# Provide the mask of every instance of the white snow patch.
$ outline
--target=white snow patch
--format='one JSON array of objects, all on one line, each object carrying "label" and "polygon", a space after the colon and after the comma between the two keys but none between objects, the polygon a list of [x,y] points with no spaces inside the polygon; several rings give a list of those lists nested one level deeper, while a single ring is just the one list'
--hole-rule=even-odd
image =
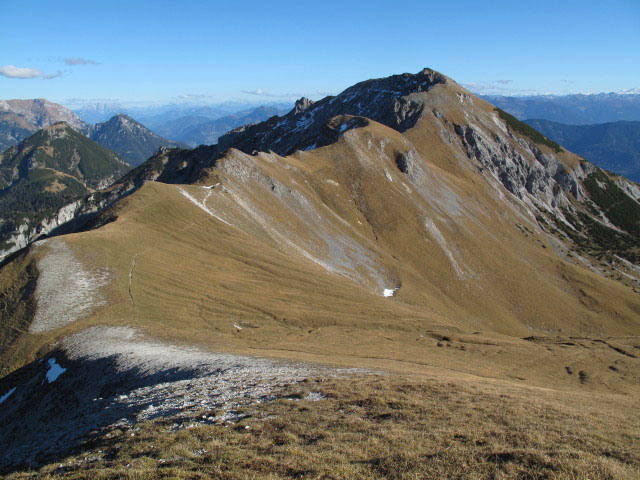
[{"label": "white snow patch", "polygon": [[49,384],[50,383],[54,382],[60,375],[66,371],[66,368],[61,367],[56,361],[54,357],[48,360],[49,369],[46,374],[46,378]]},{"label": "white snow patch", "polygon": [[9,396],[15,392],[16,388],[17,387],[13,387],[4,395],[0,397],[0,404],[2,404]]},{"label": "white snow patch", "polygon": [[393,180],[388,170],[386,169],[384,169],[384,174],[385,176],[389,181],[393,182]]},{"label": "white snow patch", "polygon": [[394,296],[395,292],[401,287],[395,287],[393,288],[385,288],[383,291],[383,296],[386,297],[390,297]]},{"label": "white snow patch", "polygon": [[331,179],[327,179],[326,182],[330,184],[335,186],[339,186],[339,183]]},{"label": "white snow patch", "polygon": [[343,124],[341,124],[339,128],[339,132],[342,133],[348,129],[349,127],[349,125],[345,123]]}]

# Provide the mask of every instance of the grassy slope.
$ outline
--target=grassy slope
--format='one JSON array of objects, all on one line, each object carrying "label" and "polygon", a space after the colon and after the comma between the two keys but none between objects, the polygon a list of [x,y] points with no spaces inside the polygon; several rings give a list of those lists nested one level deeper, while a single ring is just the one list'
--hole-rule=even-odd
[{"label": "grassy slope", "polygon": [[[266,156],[253,158],[274,179],[282,163],[290,165],[289,175],[301,189],[307,179],[309,188],[320,193],[311,201],[330,206],[351,225],[361,224],[361,235],[377,236],[376,248],[403,284],[392,300],[326,271],[302,257],[281,249],[265,232],[249,221],[244,232],[216,220],[185,199],[174,184],[149,183],[121,203],[117,220],[97,230],[65,237],[74,250],[92,266],[109,265],[117,278],[110,288],[110,305],[89,318],[36,340],[41,345],[69,332],[97,323],[135,325],[162,339],[196,344],[205,348],[420,373],[442,368],[477,375],[508,379],[521,378],[538,385],[572,386],[578,377],[565,373],[566,366],[589,373],[589,388],[627,391],[638,378],[632,371],[635,360],[606,345],[587,342],[584,347],[559,346],[574,336],[604,338],[629,350],[627,335],[638,335],[638,301],[633,292],[618,283],[562,261],[546,245],[544,237],[521,229],[499,215],[481,220],[501,234],[504,250],[496,252],[494,239],[474,222],[464,224],[472,233],[455,235],[441,227],[461,252],[475,252],[462,258],[476,275],[463,281],[454,276],[446,256],[420,234],[409,201],[394,189],[394,200],[374,195],[383,187],[375,175],[360,183],[361,193],[367,200],[367,218],[354,205],[348,193],[325,181],[330,178],[346,186],[351,173],[346,169],[349,149],[341,143],[312,153],[301,153],[287,159]],[[246,197],[281,210],[268,196],[271,189],[248,183]],[[493,212],[497,208],[481,189],[466,184],[466,192]],[[215,205],[227,196],[219,191],[210,197],[208,207],[221,212],[225,204]],[[186,185],[185,190],[202,199],[208,190]],[[534,334],[551,337],[541,343],[521,340]],[[258,326],[238,332],[232,325],[240,322]],[[366,134],[390,133],[383,126],[373,126]],[[129,298],[129,275],[134,255],[136,263]],[[621,362],[620,373],[611,374],[610,362]],[[287,212],[274,220],[293,219]],[[35,351],[25,343],[24,348],[33,356]],[[205,184],[217,181],[214,174]]]},{"label": "grassy slope", "polygon": [[[440,142],[439,127],[424,121],[406,135],[435,173],[429,197],[450,199],[443,207],[419,198],[413,185],[397,171],[394,158],[406,145],[402,136],[374,122],[331,146],[282,158],[272,155],[246,156],[232,151],[202,184],[222,182],[228,191],[182,186],[215,213],[233,218],[235,228],[215,219],[180,195],[178,186],[150,182],[119,204],[118,219],[99,229],[64,237],[86,269],[108,266],[116,279],[106,291],[110,304],[89,317],[54,332],[18,337],[2,357],[5,372],[26,363],[58,338],[93,324],[123,324],[135,326],[154,338],[216,350],[388,370],[395,373],[380,380],[342,380],[317,387],[332,398],[328,402],[300,403],[281,401],[264,407],[277,418],[248,418],[252,428],[206,427],[169,434],[161,422],[145,425],[132,438],[129,432],[98,438],[84,452],[99,459],[90,466],[79,466],[78,478],[88,468],[92,476],[142,478],[147,475],[235,478],[294,476],[349,478],[418,478],[426,470],[438,477],[469,473],[466,478],[582,478],[633,478],[638,469],[637,423],[632,406],[640,392],[639,299],[630,288],[557,258],[544,234],[527,227],[516,206],[511,210]],[[235,188],[247,203],[269,215],[269,224],[290,237],[308,241],[310,224],[297,221],[291,206],[277,200],[266,178],[283,182],[285,189],[300,192],[318,209],[329,208],[349,225],[350,233],[372,248],[402,287],[393,298],[328,272],[279,243],[229,199]],[[424,218],[432,218],[471,274],[460,280],[437,242],[423,233]],[[250,161],[260,171],[242,182],[224,175],[223,166]],[[332,236],[344,232],[339,220],[327,229]],[[459,122],[445,105],[437,108]],[[578,160],[565,151],[567,164]],[[234,323],[254,327],[237,330]]]},{"label": "grassy slope", "polygon": [[[8,475],[8,479],[44,478],[149,479],[154,478],[219,479],[291,478],[368,479],[372,478],[405,479],[430,478],[473,479],[551,478],[558,479],[636,479],[640,473],[640,425],[631,399],[620,396],[562,392],[477,381],[471,382],[454,377],[448,379],[376,376],[303,383],[282,391],[278,400],[244,412],[245,418],[236,424],[221,424],[171,431],[171,422],[157,421],[136,424],[132,429],[113,428],[95,435],[73,454],[34,471]],[[320,393],[328,399],[317,401],[304,400],[308,392]]]}]

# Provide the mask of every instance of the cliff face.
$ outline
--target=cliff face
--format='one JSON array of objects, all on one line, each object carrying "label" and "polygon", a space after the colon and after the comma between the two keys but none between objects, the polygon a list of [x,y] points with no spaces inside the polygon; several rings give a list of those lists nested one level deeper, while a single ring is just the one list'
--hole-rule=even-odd
[{"label": "cliff face", "polygon": [[96,213],[100,212],[127,193],[125,189],[120,189],[107,194],[96,195],[92,194],[69,203],[34,225],[27,223],[20,224],[16,230],[4,237],[5,248],[0,250],[0,261],[14,253],[28,246],[38,239],[54,234],[70,233],[82,227],[94,217]]}]

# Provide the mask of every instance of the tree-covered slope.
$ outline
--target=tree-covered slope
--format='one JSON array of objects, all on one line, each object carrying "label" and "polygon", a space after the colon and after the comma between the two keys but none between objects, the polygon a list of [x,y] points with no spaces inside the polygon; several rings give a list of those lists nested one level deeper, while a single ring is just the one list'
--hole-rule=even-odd
[{"label": "tree-covered slope", "polygon": [[525,121],[546,136],[588,160],[603,168],[624,176],[636,182],[640,182],[640,121],[625,121],[588,125],[569,125],[542,119],[531,119]]},{"label": "tree-covered slope", "polygon": [[130,167],[116,154],[102,147],[76,131],[65,123],[59,123],[40,130],[17,145],[6,150],[0,157],[0,237],[0,241],[4,243],[8,237],[21,229],[27,230],[32,228],[44,219],[52,215],[65,205],[93,190],[106,187],[126,173]]}]

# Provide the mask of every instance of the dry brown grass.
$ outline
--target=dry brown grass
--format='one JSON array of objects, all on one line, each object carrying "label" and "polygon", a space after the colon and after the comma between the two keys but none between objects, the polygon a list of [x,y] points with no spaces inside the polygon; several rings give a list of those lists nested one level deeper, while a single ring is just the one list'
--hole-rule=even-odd
[{"label": "dry brown grass", "polygon": [[8,258],[0,272],[0,378],[7,374],[24,363],[23,352],[14,348],[16,341],[28,331],[30,321],[35,311],[35,300],[32,293],[35,289],[37,273],[34,259],[23,252]]},{"label": "dry brown grass", "polygon": [[[181,478],[213,478],[236,479],[262,478],[389,479],[458,478],[463,479],[636,479],[640,474],[640,423],[631,397],[614,395],[588,395],[485,382],[452,381],[444,382],[430,378],[383,375],[328,380],[320,383],[313,381],[296,385],[283,392],[278,400],[246,413],[246,418],[237,424],[197,426],[171,433],[169,421],[144,422],[129,430],[114,429],[90,439],[75,454],[31,472],[15,472],[8,479],[43,478],[98,478],[102,479]],[[318,401],[304,400],[309,391],[322,393],[328,398]]]},{"label": "dry brown grass", "polygon": [[[429,376],[330,381],[313,386],[331,397],[320,402],[280,400],[263,408],[272,418],[246,418],[249,430],[210,425],[170,434],[162,422],[144,424],[133,438],[128,431],[94,440],[77,458],[97,455],[97,462],[80,464],[68,472],[70,477],[123,478],[185,477],[432,478],[638,478],[637,419],[632,416],[640,389],[640,297],[629,287],[560,258],[518,201],[506,202],[471,168],[464,152],[442,141],[440,128],[429,114],[405,136],[374,122],[329,146],[284,158],[264,153],[253,157],[232,151],[202,181],[208,186],[223,183],[216,191],[150,182],[118,204],[118,219],[98,229],[63,237],[86,269],[108,268],[114,280],[103,292],[109,303],[85,318],[55,331],[12,338],[12,353],[1,354],[0,367],[8,372],[37,358],[60,338],[93,325],[128,325],[157,340],[213,350],[393,371],[397,374]],[[284,202],[269,185],[269,179],[281,182],[281,196],[300,194],[328,221],[326,238],[346,235],[365,246],[389,273],[389,286],[403,285],[393,298],[386,298],[364,278],[362,285],[329,272],[292,250],[265,226],[287,233],[289,240],[308,239],[309,253],[320,254],[328,247],[310,234],[309,223],[297,219],[298,205]],[[423,186],[399,172],[393,158],[407,149],[408,139],[424,160],[427,177]],[[0,290],[16,300],[30,262],[37,262],[37,252],[0,274]],[[424,230],[427,219],[433,221],[467,273],[460,279],[435,235]],[[448,102],[432,105],[456,123],[466,122],[453,91]],[[268,213],[263,225],[229,199],[230,184],[251,207]],[[180,188],[203,201],[211,211],[232,215],[233,227],[215,219],[182,196]],[[234,162],[255,167],[255,177],[235,179],[221,167]],[[57,469],[58,462],[38,472],[46,477]],[[491,106],[476,100],[487,113]],[[234,324],[255,326],[238,330]]]}]

